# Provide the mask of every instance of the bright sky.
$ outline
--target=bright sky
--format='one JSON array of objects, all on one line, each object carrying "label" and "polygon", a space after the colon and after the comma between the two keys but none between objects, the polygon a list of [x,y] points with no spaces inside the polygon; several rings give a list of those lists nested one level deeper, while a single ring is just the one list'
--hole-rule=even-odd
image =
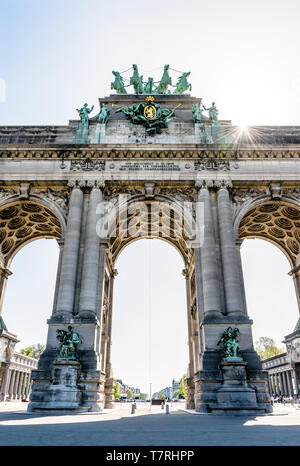
[{"label": "bright sky", "polygon": [[[300,101],[299,83],[300,63],[298,59],[300,40],[298,29],[300,6],[298,0],[206,1],[152,0],[151,5],[134,0],[108,2],[103,0],[2,0],[0,22],[0,125],[64,125],[78,116],[76,109],[85,102],[95,106],[95,116],[98,111],[98,97],[110,95],[111,70],[124,71],[136,62],[145,77],[160,78],[163,65],[167,63],[176,70],[191,71],[192,95],[203,98],[204,106],[216,101],[220,118],[232,120],[233,124],[276,125],[298,125]],[[114,310],[113,355],[114,376],[149,393],[149,382],[153,391],[170,385],[173,377],[178,380],[186,370],[188,353],[184,278],[181,274],[183,263],[175,249],[163,242],[143,240],[127,248],[119,257]],[[10,331],[16,333],[21,340],[19,347],[45,342],[47,333],[46,320],[51,314],[57,259],[57,246],[54,240],[43,240],[28,245],[17,255],[12,264],[13,275],[9,280],[4,306],[3,317]],[[298,315],[292,280],[287,274],[289,266],[283,254],[272,245],[258,240],[247,240],[242,247],[242,252],[249,314],[255,323],[253,327],[254,337],[267,336],[274,338],[279,346],[283,337],[294,328]]]}]

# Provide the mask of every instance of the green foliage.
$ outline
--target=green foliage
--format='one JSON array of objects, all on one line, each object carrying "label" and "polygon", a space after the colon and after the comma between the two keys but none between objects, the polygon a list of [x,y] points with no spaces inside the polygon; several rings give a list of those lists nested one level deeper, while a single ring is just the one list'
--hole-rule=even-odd
[{"label": "green foliage", "polygon": [[140,393],[140,399],[147,399],[148,398],[148,394],[146,393]]},{"label": "green foliage", "polygon": [[177,399],[181,397],[180,391],[178,388],[177,390],[173,392],[172,398],[175,399]]},{"label": "green foliage", "polygon": [[182,398],[186,398],[187,392],[186,381],[187,377],[186,375],[182,375],[184,376],[180,379],[180,383],[179,392]]},{"label": "green foliage", "polygon": [[261,337],[256,341],[255,345],[255,350],[258,354],[261,360],[264,360],[278,355],[283,353],[284,349],[280,348],[275,345],[275,341],[271,338],[265,337]]},{"label": "green foliage", "polygon": [[113,387],[114,391],[114,395],[115,399],[120,399],[121,397],[121,395],[119,391],[119,384],[117,381],[116,383]]},{"label": "green foliage", "polygon": [[158,398],[161,399],[166,399],[166,397],[165,393],[161,392],[158,393]]},{"label": "green foliage", "polygon": [[127,399],[133,399],[133,392],[132,390],[128,388],[126,391],[127,397]]},{"label": "green foliage", "polygon": [[21,349],[20,353],[32,358],[39,359],[44,350],[45,350],[45,346],[44,346],[40,344],[36,344],[38,345],[33,345],[23,349]]}]

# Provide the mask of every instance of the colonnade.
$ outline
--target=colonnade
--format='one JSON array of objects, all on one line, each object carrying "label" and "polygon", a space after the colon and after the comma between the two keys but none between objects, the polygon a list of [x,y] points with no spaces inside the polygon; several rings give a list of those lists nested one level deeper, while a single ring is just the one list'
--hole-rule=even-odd
[{"label": "colonnade", "polygon": [[282,370],[277,372],[273,372],[269,374],[269,391],[270,395],[277,396],[291,397],[298,394],[295,371],[292,369],[288,369],[286,370]]},{"label": "colonnade", "polygon": [[11,362],[3,369],[4,371],[2,376],[1,391],[1,401],[7,401],[20,400],[24,398],[28,399],[31,391],[31,387],[32,383],[31,378],[31,371],[37,368],[37,360],[18,353],[14,353]]}]

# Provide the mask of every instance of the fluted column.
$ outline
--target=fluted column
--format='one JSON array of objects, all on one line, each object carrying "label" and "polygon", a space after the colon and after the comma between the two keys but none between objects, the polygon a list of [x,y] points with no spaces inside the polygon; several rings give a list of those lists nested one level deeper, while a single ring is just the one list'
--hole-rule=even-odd
[{"label": "fluted column", "polygon": [[13,398],[16,399],[17,399],[17,391],[18,387],[19,379],[20,372],[17,370],[16,369],[16,373],[14,381],[13,390]]},{"label": "fluted column", "polygon": [[57,240],[57,241],[59,248],[59,255],[57,271],[56,278],[55,290],[54,294],[53,305],[52,313],[55,313],[56,311],[57,304],[57,300],[59,288],[61,272],[62,262],[64,246],[64,241],[61,239]]},{"label": "fluted column", "polygon": [[[289,272],[290,277],[291,276],[292,276],[295,288],[297,301],[299,310],[299,314],[300,312],[300,264],[296,266]],[[298,324],[300,325],[300,318],[299,316]]]},{"label": "fluted column", "polygon": [[113,378],[113,374],[111,361],[112,329],[113,298],[114,286],[115,277],[118,273],[117,269],[113,269],[110,277],[109,298],[109,307],[107,317],[107,324],[106,333],[102,337],[105,348],[103,352],[103,357],[105,357],[105,374],[106,378],[105,387],[105,408],[110,409],[114,407],[114,392],[113,385],[114,383]]},{"label": "fluted column", "polygon": [[4,402],[7,397],[9,388],[9,387],[11,372],[12,371],[8,368],[10,367],[6,367],[5,373],[3,379],[1,387],[1,398]]},{"label": "fluted column", "polygon": [[192,320],[191,311],[190,280],[188,275],[185,269],[183,271],[183,275],[185,276],[186,282],[187,307],[187,311],[188,331],[188,335],[189,357],[189,374],[192,379],[194,377],[195,369],[195,360],[193,348],[194,344],[193,337],[193,332],[191,318]]},{"label": "fluted column", "polygon": [[292,384],[291,385],[290,371],[286,371],[286,377],[288,390],[289,396],[292,396],[293,395]]},{"label": "fluted column", "polygon": [[25,392],[26,398],[28,398],[30,393],[31,385],[31,373],[28,373],[27,375],[26,384],[26,388]]},{"label": "fluted column", "polygon": [[220,286],[218,271],[217,267],[216,248],[214,225],[211,204],[210,193],[206,183],[204,181],[198,194],[198,201],[196,207],[197,213],[204,209],[204,236],[203,243],[200,249],[201,253],[202,280],[203,288],[204,316],[221,316],[222,312],[221,311]]},{"label": "fluted column", "polygon": [[114,269],[110,278],[109,302],[109,310],[107,318],[108,318],[107,331],[108,340],[107,344],[106,357],[106,376],[110,377],[112,376],[111,365],[111,351],[112,323],[113,301],[113,297],[114,285],[115,277],[118,273],[117,269]]},{"label": "fluted column", "polygon": [[87,219],[83,263],[79,307],[79,314],[90,314],[95,315],[97,311],[96,306],[97,292],[98,276],[100,239],[97,234],[96,227],[99,216],[97,213],[97,207],[103,199],[102,192],[98,184],[92,188],[90,195]]},{"label": "fluted column", "polygon": [[197,309],[199,322],[202,322],[204,315],[203,294],[203,285],[202,274],[201,255],[200,248],[195,248],[194,251],[194,256],[195,278],[196,293]]},{"label": "fluted column", "polygon": [[21,371],[19,371],[16,390],[17,399],[20,399],[21,392],[21,388],[23,372]]},{"label": "fluted column", "polygon": [[13,273],[8,270],[8,269],[1,265],[2,261],[1,260],[1,254],[0,257],[0,315],[1,313],[2,307],[4,298],[5,290],[7,282],[7,278]]},{"label": "fluted column", "polygon": [[244,279],[242,263],[241,256],[241,246],[243,242],[243,239],[239,239],[235,241],[237,252],[237,256],[239,271],[240,274],[241,290],[243,305],[243,314],[248,315],[247,307],[247,303],[246,296]]},{"label": "fluted column", "polygon": [[233,223],[232,207],[227,187],[225,183],[222,183],[218,192],[218,209],[219,225],[223,270],[225,290],[227,314],[243,314],[244,304],[242,299],[240,273],[237,254],[236,245],[234,240]]},{"label": "fluted column", "polygon": [[57,299],[56,313],[61,314],[65,313],[69,314],[73,312],[74,299],[76,282],[78,256],[79,248],[80,234],[83,200],[83,192],[77,183],[75,183],[70,198],[68,218],[67,228],[65,237],[64,248],[61,270],[59,289]]}]

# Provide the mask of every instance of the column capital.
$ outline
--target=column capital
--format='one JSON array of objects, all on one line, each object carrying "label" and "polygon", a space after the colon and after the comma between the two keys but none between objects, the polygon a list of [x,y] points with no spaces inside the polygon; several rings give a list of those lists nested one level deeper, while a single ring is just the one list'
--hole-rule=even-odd
[{"label": "column capital", "polygon": [[241,247],[242,243],[243,243],[244,239],[238,238],[235,240],[236,245],[239,247]]},{"label": "column capital", "polygon": [[94,179],[76,179],[72,180],[68,180],[68,187],[72,188],[85,189],[95,189],[93,188],[100,189],[104,189],[105,187],[105,182],[104,180]]},{"label": "column capital", "polygon": [[228,179],[226,180],[217,180],[215,183],[215,187],[218,188],[219,188],[219,190],[223,189],[227,190],[233,187],[232,181]]},{"label": "column capital", "polygon": [[288,272],[288,275],[295,277],[300,276],[300,264],[296,266],[292,269],[290,270],[292,271]]},{"label": "column capital", "polygon": [[213,188],[214,186],[215,180],[214,180],[196,179],[195,184],[195,186],[198,190],[205,189]]},{"label": "column capital", "polygon": [[0,266],[0,277],[6,279],[11,275],[12,275],[12,272],[8,269]]}]

